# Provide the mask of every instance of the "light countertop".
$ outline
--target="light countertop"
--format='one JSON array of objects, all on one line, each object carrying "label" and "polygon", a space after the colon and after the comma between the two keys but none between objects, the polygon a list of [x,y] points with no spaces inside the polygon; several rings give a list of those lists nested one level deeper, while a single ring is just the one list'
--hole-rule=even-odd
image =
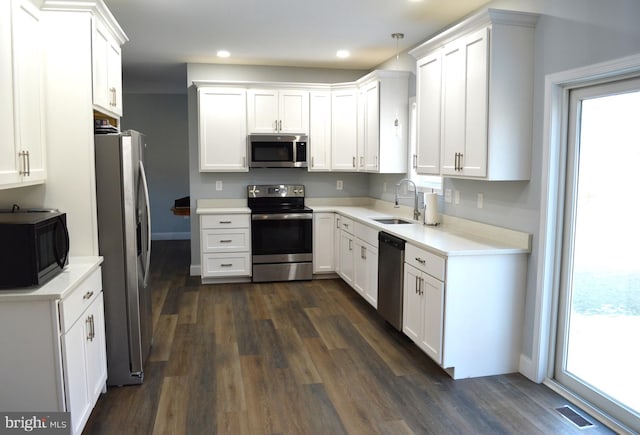
[{"label": "light countertop", "polygon": [[97,256],[89,257],[70,257],[69,263],[61,273],[40,287],[36,287],[20,289],[0,289],[0,302],[23,300],[41,300],[64,299],[66,295],[79,285],[80,283],[100,266],[103,261],[103,257]]},{"label": "light countertop", "polygon": [[[378,200],[365,201],[360,198],[356,201],[329,201],[309,199],[306,203],[316,212],[334,212],[380,231],[384,231],[401,238],[416,246],[443,256],[507,254],[526,254],[531,252],[532,236],[527,233],[468,220],[444,215],[440,216],[442,224],[435,226],[427,226],[406,216],[411,216],[411,209],[407,207],[395,209],[391,203]],[[242,205],[242,200],[198,200],[197,213],[202,214],[218,213],[223,214],[250,213],[250,209]],[[409,224],[382,224],[372,219],[382,217],[398,217],[415,223]]]}]

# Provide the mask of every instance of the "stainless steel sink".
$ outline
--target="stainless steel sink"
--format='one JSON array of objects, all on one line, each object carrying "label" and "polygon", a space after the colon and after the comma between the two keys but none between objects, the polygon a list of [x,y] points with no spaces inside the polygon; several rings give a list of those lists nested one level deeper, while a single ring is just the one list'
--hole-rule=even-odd
[{"label": "stainless steel sink", "polygon": [[415,223],[410,221],[409,221],[398,218],[373,218],[373,220],[379,223],[386,224],[410,224]]}]

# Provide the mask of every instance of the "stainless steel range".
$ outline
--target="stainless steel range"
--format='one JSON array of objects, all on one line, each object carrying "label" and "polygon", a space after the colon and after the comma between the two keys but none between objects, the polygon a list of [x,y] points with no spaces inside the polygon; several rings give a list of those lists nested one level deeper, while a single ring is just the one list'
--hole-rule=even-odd
[{"label": "stainless steel range", "polygon": [[312,210],[304,205],[305,189],[303,185],[247,185],[248,205],[252,212],[252,222],[251,226],[253,275],[253,282],[304,280],[312,280],[312,222],[313,214]]}]

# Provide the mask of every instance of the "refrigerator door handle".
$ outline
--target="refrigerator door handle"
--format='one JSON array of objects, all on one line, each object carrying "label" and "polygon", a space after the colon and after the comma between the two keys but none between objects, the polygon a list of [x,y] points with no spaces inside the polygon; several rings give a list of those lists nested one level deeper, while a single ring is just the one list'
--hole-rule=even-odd
[{"label": "refrigerator door handle", "polygon": [[145,255],[145,260],[143,281],[143,285],[146,287],[148,284],[148,280],[150,264],[151,238],[151,228],[150,205],[147,180],[146,174],[142,160],[139,160],[139,168],[144,191],[146,212],[147,226],[147,247]]}]

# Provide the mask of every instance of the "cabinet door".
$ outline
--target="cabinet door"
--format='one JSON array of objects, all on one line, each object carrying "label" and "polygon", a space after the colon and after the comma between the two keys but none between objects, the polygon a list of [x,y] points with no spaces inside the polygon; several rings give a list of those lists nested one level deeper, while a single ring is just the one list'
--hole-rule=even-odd
[{"label": "cabinet door", "polygon": [[464,70],[465,66],[464,55],[464,41],[457,41],[444,47],[442,65],[442,81],[443,85],[442,94],[442,143],[441,170],[442,174],[457,175],[457,156],[464,151],[465,134],[464,130],[465,118],[465,85]]},{"label": "cabinet door", "polygon": [[353,287],[354,267],[354,250],[355,248],[354,237],[350,234],[344,231],[340,231],[341,235],[340,240],[340,268],[339,272],[344,281]]},{"label": "cabinet door", "polygon": [[90,307],[87,309],[85,317],[91,320],[88,325],[91,339],[85,342],[86,346],[87,382],[89,399],[92,407],[97,400],[105,385],[107,377],[106,352],[103,293],[101,291]]},{"label": "cabinet door", "polygon": [[220,88],[199,88],[198,94],[199,149],[200,153],[200,172],[247,172],[248,168],[246,155],[247,151],[246,116],[246,93],[245,89]]},{"label": "cabinet door", "polygon": [[314,227],[313,228],[313,273],[323,273],[334,272],[334,243],[335,217],[334,213],[314,213],[313,220]]},{"label": "cabinet door", "polygon": [[14,111],[15,129],[17,148],[23,155],[21,161],[23,174],[22,181],[29,183],[42,181],[46,178],[45,163],[45,141],[43,105],[43,85],[42,64],[43,60],[41,30],[39,11],[32,3],[26,0],[13,0],[13,19],[14,79],[15,90]]},{"label": "cabinet door", "polygon": [[442,364],[443,323],[444,319],[444,283],[434,278],[427,274],[422,274],[420,290],[424,298],[423,313],[423,321],[419,345],[424,351],[428,355],[438,363]]},{"label": "cabinet door", "polygon": [[373,246],[356,239],[356,249],[354,255],[354,260],[355,264],[354,271],[354,288],[375,308],[377,308],[378,292],[378,250]]},{"label": "cabinet door", "polygon": [[488,89],[488,29],[484,28],[444,47],[443,58],[443,113],[441,170],[442,174],[481,177],[486,176],[487,144]]},{"label": "cabinet door", "polygon": [[278,133],[309,134],[309,91],[280,90],[278,100]]},{"label": "cabinet door", "polygon": [[417,64],[417,138],[417,154],[416,159],[413,163],[418,174],[427,174],[438,175],[440,171],[440,157],[441,107],[442,79],[442,63],[441,50],[439,49],[433,53],[419,60]]},{"label": "cabinet door", "polygon": [[340,231],[341,225],[341,219],[342,219],[340,215],[336,214],[335,216],[334,239],[334,262],[335,272],[341,276],[341,243],[342,231]]},{"label": "cabinet door", "polygon": [[102,108],[109,110],[110,106],[109,89],[109,44],[109,35],[107,29],[98,21],[94,21],[94,25],[92,45],[93,81],[93,104]]},{"label": "cabinet door", "polygon": [[247,94],[248,102],[248,114],[247,118],[248,122],[249,133],[274,133],[278,131],[278,92],[275,90],[266,90],[250,89]]},{"label": "cabinet door", "polygon": [[366,86],[362,95],[364,99],[364,143],[365,147],[364,152],[364,170],[368,172],[378,172],[379,168],[379,149],[380,145],[379,141],[380,131],[380,108],[379,85],[379,81],[374,81]]},{"label": "cabinet door", "polygon": [[487,150],[488,96],[488,29],[483,29],[466,37],[464,41],[465,57],[466,62],[465,67],[465,92],[466,96],[465,107],[465,121],[464,128],[465,136],[462,163],[462,175],[466,176],[485,177],[487,173]]},{"label": "cabinet door", "polygon": [[409,264],[405,263],[404,268],[404,284],[403,307],[403,331],[410,339],[416,343],[420,343],[420,336],[422,328],[423,309],[422,306],[422,297],[419,293],[419,281],[422,275],[421,272]]},{"label": "cabinet door", "polygon": [[332,169],[335,171],[356,171],[357,137],[357,91],[354,87],[353,89],[332,91]]},{"label": "cabinet door", "polygon": [[64,377],[65,383],[65,396],[67,411],[71,413],[71,419],[72,433],[79,433],[91,410],[91,406],[89,396],[89,390],[87,380],[87,363],[85,349],[85,342],[90,339],[90,318],[86,315],[82,315],[68,331],[62,336]]},{"label": "cabinet door", "polygon": [[122,95],[122,59],[120,46],[111,40],[109,42],[107,49],[108,88],[109,106],[111,111],[120,116],[123,114]]},{"label": "cabinet door", "polygon": [[13,69],[11,7],[11,2],[5,0],[0,2],[0,187],[16,183],[20,180],[18,156],[19,151],[16,146],[14,131],[14,110],[13,87]]},{"label": "cabinet door", "polygon": [[312,91],[310,94],[310,125],[309,144],[310,150],[309,171],[331,171],[331,93],[328,91]]}]

